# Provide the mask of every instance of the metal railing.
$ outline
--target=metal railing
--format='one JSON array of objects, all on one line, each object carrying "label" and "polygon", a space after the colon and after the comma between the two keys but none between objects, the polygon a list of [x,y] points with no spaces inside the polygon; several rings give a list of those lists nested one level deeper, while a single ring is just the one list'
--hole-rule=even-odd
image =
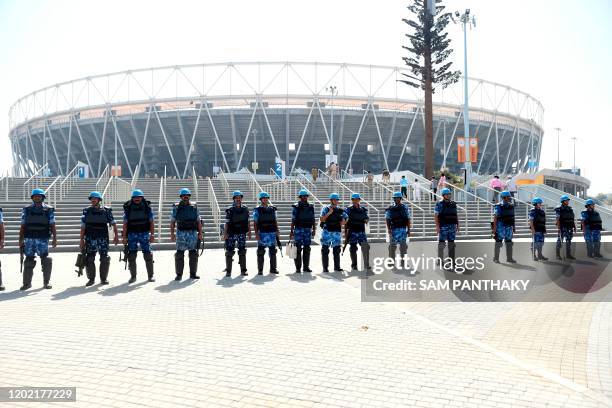
[{"label": "metal railing", "polygon": [[132,179],[130,184],[132,189],[137,185],[139,178],[140,168],[140,164],[137,164],[136,168],[134,169]]},{"label": "metal railing", "polygon": [[[479,196],[484,195],[484,198],[480,197],[488,201],[486,202],[491,202],[498,201],[494,198],[499,197],[500,192],[483,183],[484,184],[478,184],[474,187],[475,193]],[[520,203],[524,205],[525,209],[525,216],[528,221],[530,207],[531,209],[531,203],[523,200],[518,197],[518,190],[512,200],[512,201]]]},{"label": "metal railing", "polygon": [[199,189],[197,177],[195,168],[196,167],[192,166],[192,174],[193,190],[194,190],[192,194],[194,194],[196,203],[199,202]]},{"label": "metal railing", "polygon": [[45,165],[38,169],[31,177],[26,180],[23,185],[23,200],[30,196],[32,189],[37,188],[41,186],[41,181],[42,177],[40,175],[44,170],[48,168],[48,164]]},{"label": "metal railing", "polygon": [[247,180],[248,185],[251,190],[253,199],[256,201],[257,199],[257,194],[262,191],[264,191],[264,190],[259,183],[252,173],[246,168],[245,167],[246,173],[247,173],[249,177]]},{"label": "metal railing", "polygon": [[58,201],[62,199],[61,184],[62,176],[57,176],[51,184],[50,184],[45,191],[45,200],[48,204],[52,206],[56,206]]},{"label": "metal railing", "polygon": [[226,198],[229,194],[229,184],[226,177],[225,178],[225,174],[222,169],[218,173],[218,178],[221,182],[222,186],[224,190],[224,195]]},{"label": "metal railing", "polygon": [[263,185],[262,187],[264,191],[266,191],[273,197],[279,201],[284,201],[291,200],[292,196],[290,189],[290,183],[286,180],[280,180],[273,183]]},{"label": "metal railing", "polygon": [[9,177],[7,176],[3,176],[0,180],[0,184],[4,190],[5,196],[5,200],[8,201],[9,199],[9,193],[8,195],[9,189]]},{"label": "metal railing", "polygon": [[213,220],[214,225],[217,232],[218,239],[222,241],[221,224],[221,219],[222,215],[221,211],[212,182],[211,178],[209,177],[207,178],[208,184],[208,199],[211,209]]},{"label": "metal railing", "polygon": [[96,190],[100,192],[100,187],[102,186],[106,187],[111,177],[111,169],[108,164],[98,178],[97,182],[96,183]]},{"label": "metal railing", "polygon": [[158,242],[162,242],[162,236],[163,214],[163,208],[166,186],[166,173],[164,176],[160,178],[159,199],[158,203],[157,220],[157,236]]}]

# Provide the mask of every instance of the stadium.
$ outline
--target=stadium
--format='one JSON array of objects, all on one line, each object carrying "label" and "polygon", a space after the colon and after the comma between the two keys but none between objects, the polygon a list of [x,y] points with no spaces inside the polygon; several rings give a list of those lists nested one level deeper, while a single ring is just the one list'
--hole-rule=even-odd
[{"label": "stadium", "polygon": [[[9,109],[10,137],[14,162],[13,175],[30,176],[46,165],[48,176],[65,175],[79,162],[87,164],[90,177],[98,177],[106,166],[120,165],[123,177],[160,175],[183,177],[195,173],[205,176],[212,175],[215,167],[231,173],[258,162],[258,173],[269,173],[278,158],[284,161],[287,174],[316,167],[325,168],[327,155],[334,154],[340,168],[358,173],[368,170],[379,174],[381,170],[422,172],[424,159],[424,128],[422,91],[399,82],[406,68],[386,66],[307,62],[245,62],[172,66],[132,70],[82,78],[46,87],[21,98]],[[470,134],[478,140],[478,153],[473,169],[480,174],[525,172],[538,167],[543,135],[541,103],[526,93],[506,85],[469,78]],[[460,82],[434,94],[434,121],[435,167],[459,171],[457,140],[463,136],[463,86]]]}]

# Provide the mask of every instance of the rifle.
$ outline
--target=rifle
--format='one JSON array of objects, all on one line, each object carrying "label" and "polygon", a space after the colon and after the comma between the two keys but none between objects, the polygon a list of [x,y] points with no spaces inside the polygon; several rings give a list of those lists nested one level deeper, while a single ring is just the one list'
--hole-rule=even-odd
[{"label": "rifle", "polygon": [[203,237],[204,233],[203,224],[203,220],[200,220],[200,223],[202,227],[202,239],[198,239],[196,248],[198,251],[198,257],[200,257],[203,255],[204,249],[204,242]]},{"label": "rifle", "polygon": [[346,228],[345,233],[344,239],[344,243],[342,248],[341,255],[343,255],[348,244],[349,240],[349,235],[350,233],[348,228]]},{"label": "rifle", "polygon": [[280,240],[277,234],[276,238],[276,242],[277,246],[279,249],[279,251],[281,255],[281,257],[283,257],[282,250],[282,245]]},{"label": "rifle", "polygon": [[79,277],[83,275],[83,269],[85,268],[86,264],[86,252],[84,248],[83,248],[79,254],[77,255],[77,259],[75,263],[75,267],[79,268],[75,270],[75,271]]},{"label": "rifle", "polygon": [[24,246],[23,244],[19,246],[20,260],[20,272],[22,275],[23,271],[24,255]]},{"label": "rifle", "polygon": [[[124,270],[127,270],[128,260],[128,254],[129,252],[127,244],[126,246],[125,244],[121,253],[120,252],[119,260],[120,262],[124,262],[125,266],[124,265]],[[123,258],[122,256],[123,254]]]}]

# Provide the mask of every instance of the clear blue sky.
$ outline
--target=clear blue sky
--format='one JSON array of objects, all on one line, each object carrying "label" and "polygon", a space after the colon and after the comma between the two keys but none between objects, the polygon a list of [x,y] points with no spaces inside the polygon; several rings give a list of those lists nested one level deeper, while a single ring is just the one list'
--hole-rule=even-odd
[{"label": "clear blue sky", "polygon": [[[250,1],[139,1],[0,0],[0,112],[0,129],[8,133],[8,108],[16,99],[31,91],[57,82],[94,74],[143,67],[189,63],[252,60],[311,60],[400,65],[406,28],[400,19],[407,15],[407,1],[335,0],[311,0],[304,2],[282,0]],[[477,17],[478,27],[470,33],[470,75],[514,86],[541,100],[545,108],[544,126],[546,134],[542,159],[542,166],[552,167],[557,149],[554,127],[562,127],[561,158],[565,167],[572,166],[571,136],[578,137],[577,164],[594,183],[589,193],[612,192],[612,182],[607,172],[610,160],[612,103],[612,23],[612,0],[588,0],[581,2],[565,0],[448,0],[444,2],[451,10],[469,7]],[[449,26],[459,69],[462,65],[462,43],[459,26]],[[0,139],[0,171],[9,168],[11,158],[7,136]]]}]

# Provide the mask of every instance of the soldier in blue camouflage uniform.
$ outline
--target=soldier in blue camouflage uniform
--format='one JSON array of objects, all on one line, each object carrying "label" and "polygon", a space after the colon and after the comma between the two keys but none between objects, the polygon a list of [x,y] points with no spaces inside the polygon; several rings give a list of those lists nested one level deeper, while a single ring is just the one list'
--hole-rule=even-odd
[{"label": "soldier in blue camouflage uniform", "polygon": [[493,223],[493,232],[495,241],[493,262],[499,263],[499,256],[501,248],[505,242],[506,252],[506,261],[509,263],[516,263],[512,256],[513,254],[513,244],[512,239],[515,232],[515,220],[514,207],[511,194],[507,191],[502,191],[500,195],[502,200],[494,206]]},{"label": "soldier in blue camouflage uniform", "polygon": [[251,232],[249,218],[249,210],[247,206],[242,205],[243,194],[239,191],[232,192],[233,205],[225,210],[226,215],[224,231],[226,271],[226,278],[231,276],[234,252],[237,244],[238,249],[239,263],[241,270],[241,276],[248,276],[246,264],[246,237],[251,238]]},{"label": "soldier in blue camouflage uniform", "polygon": [[303,189],[298,192],[299,201],[292,205],[292,212],[291,225],[290,240],[293,240],[295,246],[297,251],[296,257],[294,261],[296,269],[296,273],[301,273],[302,269],[302,260],[303,262],[303,272],[308,273],[313,272],[309,267],[311,244],[311,239],[315,236],[316,228],[314,206],[308,202],[309,192]]},{"label": "soldier in blue camouflage uniform", "polygon": [[[388,248],[389,254],[389,258],[395,259],[397,247],[398,243],[400,247],[400,255],[402,259],[396,266],[396,268],[401,268],[403,263],[404,257],[407,252],[407,239],[410,233],[411,223],[411,212],[409,206],[402,202],[402,193],[397,191],[392,194],[394,204],[387,208],[385,212],[385,217],[387,228],[387,232],[389,236],[389,244]],[[403,267],[408,267],[405,263]]]},{"label": "soldier in blue camouflage uniform", "polygon": [[[179,191],[180,202],[174,204],[172,210],[170,227],[171,237],[171,241],[176,242],[175,265],[176,281],[181,281],[184,268],[184,252],[188,251],[190,279],[200,279],[197,274],[198,264],[198,248],[203,238],[200,214],[196,203],[190,202],[191,194],[190,189],[184,188]],[[174,229],[179,229],[176,233]]]},{"label": "soldier in blue camouflage uniform", "polygon": [[268,249],[270,264],[270,274],[278,274],[277,265],[276,248],[276,244],[279,234],[277,219],[276,214],[277,208],[269,204],[269,200],[270,196],[267,192],[261,191],[258,196],[261,204],[253,210],[253,224],[256,237],[258,242],[257,251],[257,259],[258,275],[263,275],[264,257],[266,248]]},{"label": "soldier in blue camouflage uniform", "polygon": [[452,269],[455,263],[455,251],[456,245],[455,243],[456,235],[459,231],[459,223],[457,209],[457,204],[451,198],[451,190],[447,188],[443,188],[440,193],[443,199],[437,202],[434,209],[434,214],[436,229],[438,236],[438,258],[443,266],[444,264],[444,250],[446,246],[446,242],[448,242],[448,257],[451,263],[448,266]]},{"label": "soldier in blue camouflage uniform", "polygon": [[543,200],[536,196],[532,201],[534,208],[529,211],[529,218],[530,228],[533,236],[532,243],[532,252],[534,261],[541,260],[549,260],[542,253],[546,232],[546,214],[544,209],[542,208]]},{"label": "soldier in blue camouflage uniform", "polygon": [[566,259],[574,260],[576,258],[571,255],[571,242],[573,238],[573,235],[576,231],[574,210],[569,204],[570,198],[566,193],[560,197],[561,205],[555,208],[556,220],[556,224],[558,231],[558,236],[556,246],[556,257],[558,260],[562,260],[561,253],[562,241],[565,241]]},{"label": "soldier in blue camouflage uniform", "polygon": [[124,210],[123,223],[123,244],[128,246],[128,266],[131,277],[127,283],[132,283],[136,281],[137,269],[136,259],[139,245],[143,254],[149,282],[155,282],[154,276],[153,256],[150,244],[155,242],[154,227],[154,214],[149,201],[144,199],[144,194],[141,190],[137,189],[132,192],[132,198],[123,205]]},{"label": "soldier in blue camouflage uniform", "polygon": [[117,227],[111,209],[100,205],[102,200],[102,196],[99,192],[95,191],[90,193],[89,198],[91,205],[83,210],[81,221],[80,244],[81,249],[86,251],[86,273],[88,280],[85,286],[90,286],[94,284],[96,274],[95,257],[97,252],[99,252],[100,260],[100,278],[101,284],[105,285],[109,283],[107,279],[110,266],[110,257],[108,256],[109,242],[108,226],[111,225],[114,231],[114,244],[118,245],[118,236]]},{"label": "soldier in blue camouflage uniform", "polygon": [[355,272],[358,268],[357,253],[357,245],[360,244],[363,260],[364,270],[369,271],[371,268],[369,262],[369,252],[370,248],[366,234],[365,227],[369,220],[368,210],[360,205],[361,198],[359,193],[353,193],[351,196],[352,205],[344,209],[347,216],[347,221],[345,225],[345,236],[348,236],[348,242],[350,246],[351,269]]},{"label": "soldier in blue camouflage uniform", "polygon": [[322,264],[324,273],[329,273],[329,248],[332,247],[333,254],[334,268],[334,272],[342,272],[343,270],[340,265],[341,237],[342,226],[345,224],[347,216],[345,212],[342,208],[338,207],[338,203],[340,198],[338,194],[334,193],[329,195],[330,205],[323,207],[320,216],[320,220],[322,228],[321,241]]},{"label": "soldier in blue camouflage uniform", "polygon": [[[3,211],[1,207],[0,209],[0,249],[4,248],[4,242],[5,232],[3,216]],[[0,291],[4,291],[5,287],[3,285],[2,278],[1,263],[0,266]]]},{"label": "soldier in blue camouflage uniform", "polygon": [[602,256],[600,252],[601,239],[602,221],[600,214],[595,209],[595,202],[591,199],[586,199],[585,206],[586,210],[581,212],[581,223],[584,237],[587,249],[587,253],[588,257],[592,257],[601,258]]},{"label": "soldier in blue camouflage uniform", "polygon": [[23,285],[19,290],[26,290],[30,288],[33,275],[33,270],[36,265],[35,257],[37,253],[41,260],[41,267],[43,275],[44,289],[51,289],[50,280],[52,268],[52,259],[48,255],[49,250],[48,246],[49,242],[49,237],[52,236],[52,246],[56,247],[57,244],[55,222],[54,208],[49,206],[44,203],[45,193],[42,189],[33,189],[31,196],[33,203],[22,210],[20,231],[19,238],[19,245],[23,247],[25,258],[23,266]]}]

